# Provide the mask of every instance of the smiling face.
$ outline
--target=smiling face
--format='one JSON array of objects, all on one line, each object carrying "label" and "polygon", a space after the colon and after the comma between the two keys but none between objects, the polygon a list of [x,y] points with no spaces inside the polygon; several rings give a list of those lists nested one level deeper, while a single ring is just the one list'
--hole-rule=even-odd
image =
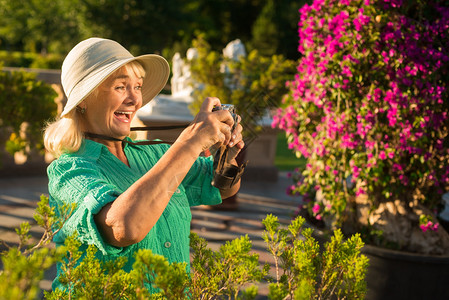
[{"label": "smiling face", "polygon": [[125,66],[115,72],[110,76],[86,99],[79,106],[86,109],[83,115],[83,131],[112,137],[122,139],[130,133],[130,124],[137,111],[142,105],[142,88],[144,72],[143,68],[136,63],[132,63]]}]

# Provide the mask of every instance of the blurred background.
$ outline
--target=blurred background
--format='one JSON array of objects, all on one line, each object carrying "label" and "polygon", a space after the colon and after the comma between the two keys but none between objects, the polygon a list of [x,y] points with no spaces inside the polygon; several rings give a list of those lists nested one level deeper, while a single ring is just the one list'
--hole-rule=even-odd
[{"label": "blurred background", "polygon": [[63,57],[73,46],[83,39],[94,36],[108,38],[118,41],[135,55],[146,53],[158,53],[171,58],[175,52],[185,53],[191,45],[191,40],[200,33],[204,33],[206,38],[214,49],[222,49],[230,40],[241,39],[249,51],[256,49],[265,55],[282,54],[290,59],[297,59],[299,54],[297,50],[299,10],[307,1],[303,0],[218,0],[214,1],[200,0],[144,0],[140,1],[130,0],[60,0],[50,1],[26,0],[22,1],[1,0],[0,7],[0,60],[7,66],[59,68]]}]

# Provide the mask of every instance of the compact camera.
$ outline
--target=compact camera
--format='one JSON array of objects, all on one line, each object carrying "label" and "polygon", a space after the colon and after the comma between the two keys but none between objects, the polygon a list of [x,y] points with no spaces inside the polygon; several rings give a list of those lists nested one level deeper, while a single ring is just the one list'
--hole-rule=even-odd
[{"label": "compact camera", "polygon": [[[246,162],[240,166],[235,166],[229,163],[228,162],[228,158],[229,152],[238,151],[236,148],[230,148],[226,146],[221,146],[214,155],[214,161],[213,165],[214,171],[214,177],[212,181],[212,185],[220,189],[224,189],[231,188],[241,177],[246,166]],[[234,124],[231,130],[233,132],[238,122],[238,116],[235,109],[234,105],[230,104],[222,104],[219,106],[215,106],[212,111],[224,110],[228,110],[231,114],[234,120]],[[232,153],[230,157],[233,157]]]},{"label": "compact camera", "polygon": [[213,106],[215,107],[211,110],[214,111],[222,110],[226,110],[230,111],[231,114],[235,114],[235,106],[231,104],[221,104],[221,106]]},{"label": "compact camera", "polygon": [[231,131],[232,132],[234,131],[235,127],[237,124],[237,120],[238,118],[236,112],[235,106],[231,104],[222,104],[219,106],[214,106],[212,110],[212,111],[225,110],[229,111],[231,114],[234,120],[234,124]]}]

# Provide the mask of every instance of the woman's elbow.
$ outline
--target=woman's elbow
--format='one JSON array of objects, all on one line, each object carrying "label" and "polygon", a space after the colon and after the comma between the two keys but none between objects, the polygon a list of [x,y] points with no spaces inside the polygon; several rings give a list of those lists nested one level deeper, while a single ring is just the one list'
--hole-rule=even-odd
[{"label": "woman's elbow", "polygon": [[125,222],[121,222],[117,220],[111,221],[110,219],[109,222],[104,219],[102,221],[101,216],[97,215],[95,218],[96,223],[102,236],[106,243],[116,247],[126,247],[137,243],[141,241],[145,236],[137,228],[133,228],[133,226]]},{"label": "woman's elbow", "polygon": [[137,243],[143,240],[145,236],[130,226],[118,225],[114,225],[116,226],[108,227],[110,228],[105,230],[104,229],[105,233],[103,233],[105,240],[107,243],[116,247],[126,247]]}]

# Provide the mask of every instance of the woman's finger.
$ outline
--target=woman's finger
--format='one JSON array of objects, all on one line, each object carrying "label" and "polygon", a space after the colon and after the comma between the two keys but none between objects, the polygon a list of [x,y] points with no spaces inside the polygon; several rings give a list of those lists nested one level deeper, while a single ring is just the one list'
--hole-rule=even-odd
[{"label": "woman's finger", "polygon": [[223,142],[223,145],[228,145],[231,140],[232,136],[231,127],[228,125],[224,123],[221,123],[220,128],[221,133],[224,134],[225,138]]},{"label": "woman's finger", "polygon": [[225,110],[217,110],[219,111],[214,111],[213,113],[217,118],[220,122],[224,123],[231,127],[234,125],[234,120],[230,112]]},{"label": "woman's finger", "polygon": [[220,102],[219,98],[215,97],[207,97],[203,102],[200,108],[200,111],[207,112],[211,112],[214,107],[217,106],[221,106],[221,102]]}]

